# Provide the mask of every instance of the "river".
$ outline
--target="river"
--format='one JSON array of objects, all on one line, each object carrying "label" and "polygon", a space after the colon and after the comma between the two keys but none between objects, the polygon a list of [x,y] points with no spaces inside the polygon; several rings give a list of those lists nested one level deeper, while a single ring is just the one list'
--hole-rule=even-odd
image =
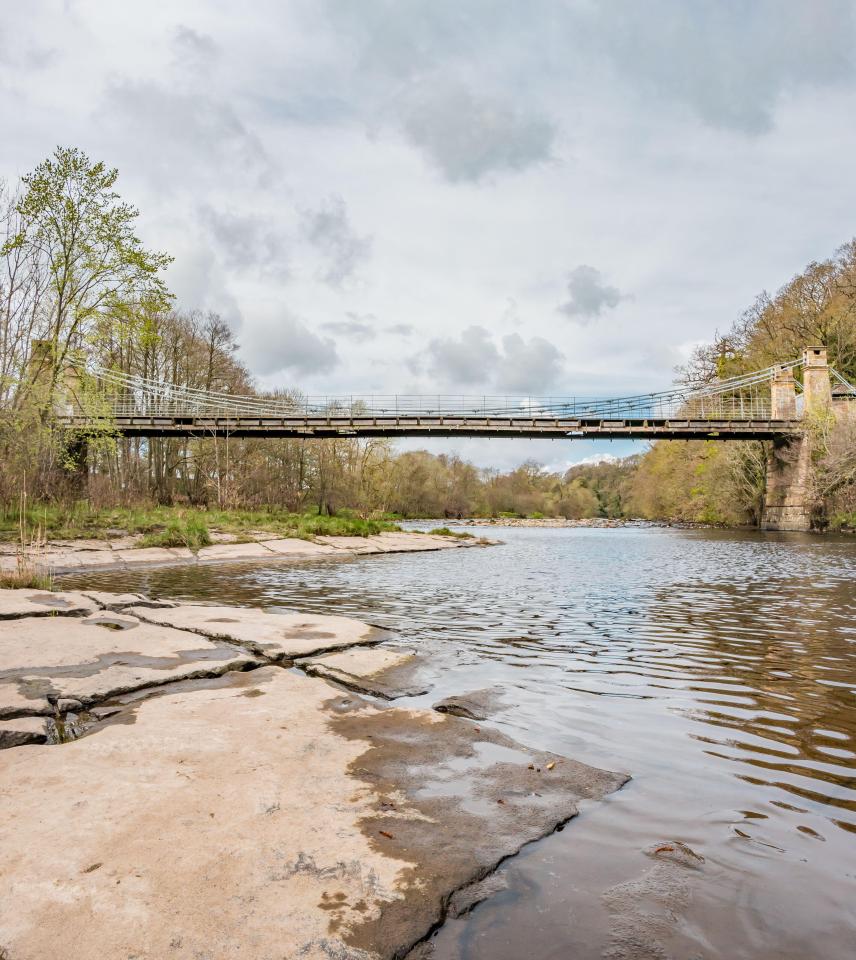
[{"label": "river", "polygon": [[[78,574],[61,579],[59,586],[141,591],[164,596],[303,608],[355,616],[390,628],[431,657],[432,694],[397,703],[430,704],[441,696],[491,686],[503,687],[506,703],[494,721],[516,740],[606,768],[629,771],[634,779],[604,802],[586,807],[565,830],[532,845],[500,868],[508,887],[468,915],[448,922],[434,939],[436,960],[561,960],[674,958],[684,960],[846,960],[856,949],[856,540],[797,535],[624,527],[616,529],[490,529],[505,545],[488,549],[359,558],[350,562],[182,567]],[[705,860],[686,867],[662,866],[649,852],[680,841]]]}]

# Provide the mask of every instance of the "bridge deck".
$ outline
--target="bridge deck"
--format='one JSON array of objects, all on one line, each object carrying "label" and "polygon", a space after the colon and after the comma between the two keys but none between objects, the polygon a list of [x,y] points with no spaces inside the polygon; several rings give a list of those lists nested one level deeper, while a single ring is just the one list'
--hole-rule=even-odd
[{"label": "bridge deck", "polygon": [[104,421],[82,416],[67,416],[59,419],[70,429],[92,429],[101,423],[127,437],[335,438],[356,437],[443,437],[458,436],[495,438],[514,437],[565,439],[581,438],[632,439],[770,439],[799,434],[803,428],[801,420],[739,419],[726,420],[665,418],[626,419],[593,419],[454,416],[337,416],[326,417],[297,415],[292,417],[120,416]]}]

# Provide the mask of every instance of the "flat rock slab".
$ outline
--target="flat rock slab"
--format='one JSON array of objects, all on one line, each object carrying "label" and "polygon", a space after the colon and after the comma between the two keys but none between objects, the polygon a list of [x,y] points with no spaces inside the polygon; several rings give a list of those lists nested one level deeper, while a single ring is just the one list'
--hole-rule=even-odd
[{"label": "flat rock slab", "polygon": [[264,539],[259,544],[279,556],[304,557],[311,557],[335,554],[335,549],[326,544],[298,539]]},{"label": "flat rock slab", "polygon": [[209,638],[237,643],[256,653],[274,660],[286,660],[355,645],[378,643],[387,636],[386,632],[354,619],[305,613],[273,613],[258,609],[195,604],[180,604],[170,609],[146,609],[139,607],[128,607],[126,612],[148,621],[195,632]]},{"label": "flat rock slab", "polygon": [[503,693],[500,689],[488,688],[445,698],[433,705],[433,709],[439,712],[478,721],[485,720],[502,706]]},{"label": "flat rock slab", "polygon": [[368,648],[355,648],[302,661],[300,665],[308,674],[332,680],[358,692],[365,693],[391,700],[406,696],[416,696],[426,692],[426,687],[414,683],[414,675],[421,662],[414,651],[391,647],[376,646]]},{"label": "flat rock slab", "polygon": [[83,593],[73,592],[53,592],[30,589],[0,589],[0,620],[24,617],[45,616],[84,616],[98,611],[98,605]]},{"label": "flat rock slab", "polygon": [[114,611],[119,611],[132,605],[155,608],[162,607],[171,607],[176,605],[174,601],[150,599],[139,594],[127,593],[114,593],[99,591],[86,590],[83,595],[97,604],[98,608]]},{"label": "flat rock slab", "polygon": [[352,695],[340,696],[324,681],[269,666],[250,673],[230,674],[200,689],[173,690],[134,704],[83,739],[56,747],[21,747],[0,752],[0,943],[14,960],[67,956],[69,943],[77,955],[110,958],[197,960],[282,960],[286,958],[364,960],[400,957],[442,920],[450,893],[479,879],[525,843],[545,835],[574,814],[579,798],[600,798],[627,778],[558,758],[553,772],[536,774],[526,766],[533,759],[544,769],[549,755],[527,752],[500,734],[478,734],[472,724],[431,711],[379,710]]},{"label": "flat rock slab", "polygon": [[370,542],[378,546],[381,552],[393,553],[398,552],[434,551],[458,545],[459,541],[434,535],[415,533],[402,533],[390,532],[376,535],[368,538]]},{"label": "flat rock slab", "polygon": [[29,744],[42,744],[46,742],[47,738],[46,720],[42,717],[32,716],[27,716],[8,720],[0,720],[0,749],[4,749]]},{"label": "flat rock slab", "polygon": [[348,536],[320,536],[315,539],[320,543],[341,551],[346,551],[361,554],[370,554],[383,552],[381,548],[378,544],[372,542],[370,537]]},{"label": "flat rock slab", "polygon": [[127,549],[113,551],[114,564],[118,559],[122,564],[129,565],[152,564],[169,564],[180,562],[195,561],[195,556],[190,549],[182,547],[150,547],[146,548]]},{"label": "flat rock slab", "polygon": [[271,559],[272,551],[259,542],[250,542],[248,543],[218,544],[201,548],[197,554],[197,558],[200,562],[213,561],[223,561],[243,559]]},{"label": "flat rock slab", "polygon": [[193,677],[216,676],[230,670],[243,669],[257,662],[252,656],[230,646],[218,644],[189,632],[142,623],[137,618],[102,612],[87,618],[29,618],[0,621],[0,718],[25,714],[50,716],[55,710],[49,699],[72,698],[85,706],[125,692]]}]

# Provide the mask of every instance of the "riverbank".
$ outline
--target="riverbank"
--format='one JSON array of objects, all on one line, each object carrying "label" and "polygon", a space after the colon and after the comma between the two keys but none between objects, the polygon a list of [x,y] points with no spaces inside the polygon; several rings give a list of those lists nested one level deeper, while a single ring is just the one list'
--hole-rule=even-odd
[{"label": "riverbank", "polygon": [[327,558],[346,558],[364,555],[427,551],[484,546],[490,543],[482,538],[463,538],[459,536],[401,531],[385,532],[368,536],[319,536],[309,539],[287,538],[271,538],[267,531],[252,531],[239,538],[229,534],[211,534],[218,542],[193,550],[187,547],[149,547],[143,534],[127,535],[108,540],[98,539],[50,540],[28,549],[23,556],[15,543],[0,543],[0,575],[13,576],[23,563],[36,575],[47,576],[69,572],[102,569],[125,569],[146,565],[200,564],[249,560],[311,560]]},{"label": "riverbank", "polygon": [[92,591],[61,593],[0,590],[0,743],[0,823],[6,825],[0,886],[0,954],[25,959],[62,954],[69,941],[84,952],[107,956],[214,958],[282,956],[368,960],[406,956],[447,917],[464,913],[493,889],[483,882],[501,861],[576,815],[580,800],[599,800],[628,779],[553,753],[525,748],[489,725],[452,714],[447,703],[415,709],[389,703],[425,689],[419,653],[396,642],[390,634],[352,618],[217,605],[188,604]]},{"label": "riverbank", "polygon": [[487,526],[547,528],[623,528],[627,527],[644,529],[649,528],[704,529],[723,528],[722,524],[711,524],[683,521],[660,521],[637,518],[592,518],[570,519],[558,517],[549,517],[537,518],[501,517],[499,518],[464,518],[456,520],[445,519],[441,521],[422,521],[426,523],[450,525],[454,528],[463,527],[478,527]]}]

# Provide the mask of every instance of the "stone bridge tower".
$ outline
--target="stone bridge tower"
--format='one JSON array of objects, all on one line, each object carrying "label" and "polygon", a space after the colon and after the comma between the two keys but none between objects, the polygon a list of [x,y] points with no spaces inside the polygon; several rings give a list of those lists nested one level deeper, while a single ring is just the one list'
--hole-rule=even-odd
[{"label": "stone bridge tower", "polygon": [[[765,503],[760,527],[767,530],[806,531],[811,530],[813,517],[811,438],[808,428],[799,438],[783,438],[774,440],[768,461]],[[800,409],[797,403],[794,377],[790,368],[782,367],[771,382],[771,419],[787,420],[802,417],[808,427],[812,417],[831,416],[834,412],[826,349],[822,345],[805,348],[803,355],[803,392]]]}]

